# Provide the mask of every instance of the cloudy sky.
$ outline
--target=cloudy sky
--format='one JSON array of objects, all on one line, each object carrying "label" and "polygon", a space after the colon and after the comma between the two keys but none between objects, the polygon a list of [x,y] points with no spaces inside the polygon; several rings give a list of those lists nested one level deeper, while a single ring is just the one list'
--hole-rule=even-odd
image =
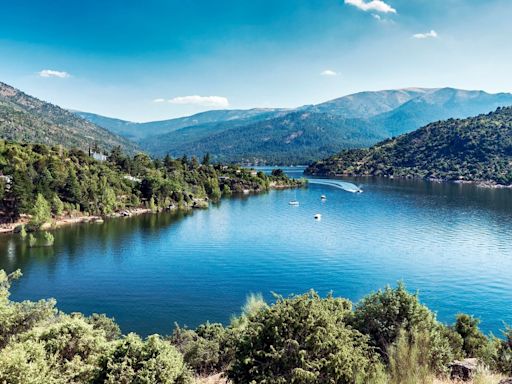
[{"label": "cloudy sky", "polygon": [[447,86],[496,92],[511,91],[512,35],[512,0],[316,0],[90,0],[86,2],[63,0],[3,1],[0,28],[0,80],[38,97],[65,107],[136,121],[146,121],[181,116],[213,108],[292,107],[320,102],[358,91],[418,86],[432,87]]}]

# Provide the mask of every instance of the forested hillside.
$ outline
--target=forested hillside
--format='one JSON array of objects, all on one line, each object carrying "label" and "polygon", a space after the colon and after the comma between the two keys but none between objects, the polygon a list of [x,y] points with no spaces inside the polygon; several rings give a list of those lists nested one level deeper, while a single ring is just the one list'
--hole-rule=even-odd
[{"label": "forested hillside", "polygon": [[137,147],[135,143],[114,134],[105,129],[79,117],[68,111],[52,104],[40,100],[26,94],[6,84],[0,82],[0,138],[11,140],[52,145],[62,145],[68,148],[76,147],[87,151],[89,147],[96,146],[100,150],[109,150],[116,146],[120,146],[129,153],[134,153]]},{"label": "forested hillside", "polygon": [[[141,145],[150,152],[160,156],[165,155],[161,150],[165,148],[172,148],[171,153],[185,153],[198,154],[210,152],[216,161],[256,164],[303,164],[311,162],[319,157],[326,156],[342,148],[354,148],[362,146],[368,146],[386,136],[368,124],[358,119],[347,119],[339,116],[322,113],[294,112],[281,117],[262,121],[246,126],[225,130],[206,136],[194,141],[186,140],[180,132],[193,132],[199,127],[194,127],[177,131],[171,135],[160,136],[144,141]],[[182,138],[182,143],[176,140],[178,137]]]},{"label": "forested hillside", "polygon": [[187,158],[155,160],[144,154],[138,154],[133,157],[126,155],[117,147],[113,149],[105,162],[96,161],[81,150],[75,149],[70,150],[38,144],[21,144],[0,140],[0,220],[5,221],[16,220],[20,214],[30,214],[35,216],[43,210],[48,222],[52,216],[57,217],[64,214],[108,215],[116,211],[127,208],[147,207],[153,210],[175,208],[204,207],[208,200],[217,200],[230,193],[249,191],[258,192],[266,190],[274,186],[299,186],[301,182],[292,180],[283,175],[269,176],[233,166],[211,165],[207,155],[200,164],[195,158]]},{"label": "forested hillside", "polygon": [[314,163],[306,170],[306,174],[322,176],[345,175],[360,175],[414,177],[433,179],[489,182],[507,185],[512,184],[512,108],[499,108],[493,112],[466,119],[451,119],[430,124],[411,133],[382,142],[368,149],[348,150],[336,155]]}]

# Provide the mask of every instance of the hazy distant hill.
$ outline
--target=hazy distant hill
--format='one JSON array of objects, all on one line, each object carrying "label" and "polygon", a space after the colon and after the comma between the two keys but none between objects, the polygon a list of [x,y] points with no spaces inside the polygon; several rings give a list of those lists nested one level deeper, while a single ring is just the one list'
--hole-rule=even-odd
[{"label": "hazy distant hill", "polygon": [[129,152],[133,152],[136,148],[135,144],[110,132],[103,128],[83,119],[68,111],[52,104],[40,100],[26,94],[6,84],[0,82],[0,137],[5,139],[28,142],[48,144],[52,145],[61,144],[67,147],[76,147],[86,150],[95,143],[102,149],[106,150],[119,145]]},{"label": "hazy distant hill", "polygon": [[302,107],[295,110],[269,109],[222,111],[210,111],[188,117],[158,122],[138,124],[111,119],[103,122],[101,116],[89,117],[84,112],[80,115],[117,133],[136,139],[144,150],[161,157],[167,153],[175,156],[188,155],[202,156],[208,151],[214,159],[229,162],[249,162],[291,164],[304,163],[336,153],[343,149],[368,146],[384,139],[412,131],[428,123],[451,117],[462,118],[493,110],[500,106],[512,105],[512,94],[489,94],[482,91],[469,91],[450,88],[409,88],[405,89],[357,93],[316,105]]},{"label": "hazy distant hill", "polygon": [[237,124],[248,124],[252,122],[264,119],[288,112],[290,110],[284,109],[252,109],[248,110],[213,110],[200,113],[190,116],[166,120],[142,123],[132,122],[103,116],[91,113],[78,111],[74,111],[74,113],[87,120],[105,128],[116,134],[135,140],[141,140],[146,138],[173,132],[180,129],[190,127],[196,127],[213,126],[220,123],[225,123],[225,128],[230,128]]},{"label": "hazy distant hill", "polygon": [[314,163],[305,171],[309,174],[321,176],[348,175],[407,176],[448,180],[487,181],[508,185],[512,183],[512,107],[498,109],[494,112],[464,119],[451,119],[430,124],[413,132],[380,143],[368,149],[346,150],[339,154]]}]

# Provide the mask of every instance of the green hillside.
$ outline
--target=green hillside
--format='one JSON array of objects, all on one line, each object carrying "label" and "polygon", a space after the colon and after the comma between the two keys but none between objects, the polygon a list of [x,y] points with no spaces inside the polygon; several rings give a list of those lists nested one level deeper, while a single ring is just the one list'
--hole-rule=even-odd
[{"label": "green hillside", "polygon": [[[231,162],[257,164],[302,164],[310,162],[322,156],[326,156],[335,152],[342,148],[353,148],[370,145],[385,136],[359,119],[346,119],[338,116],[321,113],[295,112],[279,118],[259,122],[243,127],[238,127],[220,132],[193,142],[186,142],[180,145],[174,143],[171,154],[176,155],[183,153],[199,156],[209,152],[214,160],[224,162]],[[178,130],[172,137],[177,136]]]},{"label": "green hillside", "polygon": [[108,150],[114,147],[119,146],[131,153],[136,151],[137,146],[128,140],[112,133],[107,130],[77,116],[69,111],[30,96],[6,84],[0,82],[0,138],[11,140],[52,145],[60,144],[68,148],[75,147],[86,150],[91,146],[96,145],[102,150]]},{"label": "green hillside", "polygon": [[314,163],[306,170],[307,174],[321,176],[346,175],[413,177],[432,179],[488,182],[507,185],[512,184],[512,107],[499,108],[494,112],[465,119],[451,119],[430,124],[411,133],[382,142],[368,149],[350,150]]}]

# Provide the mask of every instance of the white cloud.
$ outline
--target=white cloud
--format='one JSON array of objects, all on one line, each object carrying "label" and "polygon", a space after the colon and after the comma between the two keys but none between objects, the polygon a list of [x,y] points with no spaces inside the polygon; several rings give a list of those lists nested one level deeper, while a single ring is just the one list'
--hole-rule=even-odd
[{"label": "white cloud", "polygon": [[337,72],[336,72],[332,70],[325,70],[320,74],[323,76],[336,76],[338,75]]},{"label": "white cloud", "polygon": [[155,103],[162,103],[166,101],[164,98],[157,98],[152,101]]},{"label": "white cloud", "polygon": [[430,30],[432,31],[426,33],[422,33],[414,34],[412,37],[416,39],[424,39],[433,38],[437,38],[438,36],[437,32],[433,30]]},{"label": "white cloud", "polygon": [[367,2],[366,0],[344,0],[344,3],[350,5],[354,6],[361,10],[365,11],[372,11],[386,13],[397,13],[396,9],[393,8],[388,4],[381,0],[372,0]]},{"label": "white cloud", "polygon": [[381,20],[382,20],[381,16],[377,14],[372,14],[372,17],[375,19],[380,21]]},{"label": "white cloud", "polygon": [[41,77],[48,78],[68,78],[71,76],[68,72],[46,69],[39,72],[38,71],[38,75]]},{"label": "white cloud", "polygon": [[182,96],[173,98],[169,100],[169,103],[179,105],[195,105],[209,107],[226,107],[230,106],[229,101],[226,97],[218,96],[205,96],[194,95],[190,96]]}]

